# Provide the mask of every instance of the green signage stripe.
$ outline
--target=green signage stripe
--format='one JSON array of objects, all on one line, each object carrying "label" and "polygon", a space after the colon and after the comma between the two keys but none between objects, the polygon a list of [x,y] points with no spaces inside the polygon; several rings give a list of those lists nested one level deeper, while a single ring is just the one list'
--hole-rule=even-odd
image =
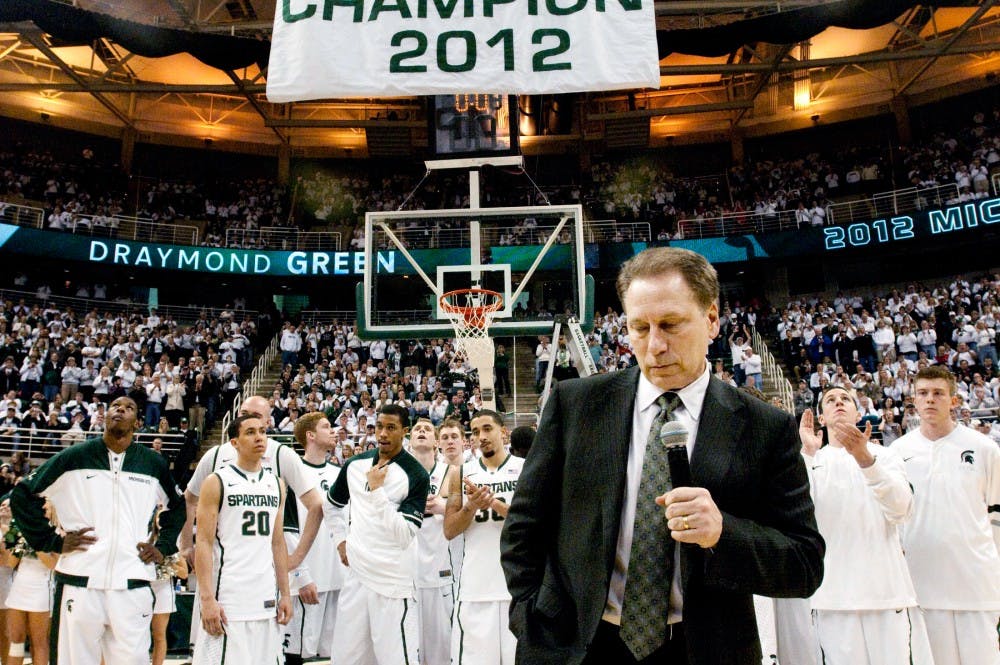
[{"label": "green signage stripe", "polygon": [[[105,265],[210,273],[279,276],[361,276],[364,271],[364,252],[266,251],[173,245],[94,237],[0,224],[0,253],[12,253]],[[691,249],[717,264],[835,252],[840,250],[905,246],[911,242],[945,237],[959,239],[1000,229],[1000,197],[896,216],[835,226],[813,227],[770,233],[668,241],[661,243]],[[586,269],[613,268],[647,247],[648,243],[614,243],[587,244],[585,252]],[[513,272],[527,272],[540,251],[540,245],[489,247],[490,262],[495,265],[510,265]],[[468,248],[411,250],[411,255],[427,274],[433,275],[439,266],[468,264]],[[376,271],[383,274],[412,275],[416,272],[399,251],[381,251],[376,254]],[[538,267],[542,270],[565,270],[572,267],[575,256],[572,245],[553,245]]]}]

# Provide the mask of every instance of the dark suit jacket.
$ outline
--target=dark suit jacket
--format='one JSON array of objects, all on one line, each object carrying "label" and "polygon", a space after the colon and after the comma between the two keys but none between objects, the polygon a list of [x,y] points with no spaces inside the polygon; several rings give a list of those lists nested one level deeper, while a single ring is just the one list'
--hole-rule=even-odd
[{"label": "dark suit jacket", "polygon": [[[547,402],[506,519],[501,544],[501,559],[511,596],[510,627],[518,639],[518,662],[527,665],[569,665],[581,662],[602,618],[615,556],[639,370],[635,369],[559,383]],[[791,416],[712,378],[707,390],[691,460],[693,483],[708,489],[723,515],[722,539],[710,551],[686,544],[680,552],[684,623],[690,662],[698,665],[759,664],[761,660],[752,596],[808,597],[822,582],[824,542],[818,533],[795,421]]]}]

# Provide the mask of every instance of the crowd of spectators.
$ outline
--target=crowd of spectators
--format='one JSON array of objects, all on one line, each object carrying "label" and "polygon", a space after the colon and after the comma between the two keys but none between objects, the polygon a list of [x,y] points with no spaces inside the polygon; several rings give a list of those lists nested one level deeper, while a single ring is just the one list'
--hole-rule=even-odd
[{"label": "crowd of spectators", "polygon": [[[73,443],[103,430],[106,405],[119,396],[130,396],[139,406],[139,430],[159,434],[179,434],[187,440],[189,431],[204,434],[227,407],[240,388],[242,377],[252,365],[258,324],[251,316],[227,310],[212,318],[203,313],[182,324],[152,308],[143,314],[123,314],[94,308],[85,313],[44,300],[7,300],[0,304],[0,442],[7,451],[38,445],[43,452]],[[38,291],[51,291],[41,284]]]},{"label": "crowd of spectators", "polygon": [[796,409],[799,413],[814,406],[821,391],[830,386],[844,386],[858,395],[863,417],[871,421],[886,443],[920,425],[913,403],[913,377],[919,369],[931,365],[943,365],[955,374],[958,387],[957,418],[1000,441],[1000,422],[996,419],[1000,397],[1000,373],[997,366],[996,338],[1000,317],[1000,275],[970,277],[961,275],[946,283],[925,285],[909,284],[905,288],[867,295],[838,293],[833,299],[810,298],[791,301],[782,311],[772,310],[770,319],[786,363],[794,375]]},{"label": "crowd of spectators", "polygon": [[[75,155],[58,155],[33,143],[17,143],[0,148],[0,198],[15,203],[21,200],[44,202],[46,207],[43,223],[49,229],[91,233],[99,235],[114,235],[119,225],[126,198],[127,180],[117,165],[95,155],[94,150],[86,149]],[[0,218],[6,217],[5,210],[0,207]]]},{"label": "crowd of spectators", "polygon": [[[950,203],[989,196],[991,170],[1000,160],[1000,110],[976,111],[968,123],[955,123],[904,146],[848,145],[789,157],[786,149],[752,155],[727,169],[697,177],[650,157],[597,161],[584,173],[558,176],[564,183],[538,185],[523,176],[498,174],[484,178],[481,204],[489,207],[582,203],[590,219],[612,218],[623,223],[602,240],[632,242],[825,225],[830,203],[909,185],[921,190],[953,183],[959,192]],[[175,222],[203,222],[200,241],[207,246],[253,249],[301,249],[282,230],[337,227],[357,230],[344,239],[342,250],[363,247],[360,231],[365,211],[426,210],[469,206],[466,173],[428,174],[372,162],[360,169],[303,171],[287,188],[268,178],[236,178],[214,182],[150,177],[130,179],[109,159],[102,159],[89,149],[65,158],[26,142],[0,147],[0,198],[15,202],[21,198],[45,202],[44,226],[49,229],[114,236],[124,215],[131,214],[165,227]],[[431,236],[455,224],[444,219],[410,224],[404,231],[412,236]],[[504,244],[523,244],[538,240],[531,229],[519,228],[496,239]]]},{"label": "crowd of spectators", "polygon": [[907,180],[912,186],[922,189],[953,183],[958,187],[958,196],[947,203],[961,202],[990,196],[990,177],[992,170],[1000,161],[1000,109],[994,109],[990,114],[976,110],[970,124],[936,132],[925,142],[900,148]]},{"label": "crowd of spectators", "polygon": [[[462,354],[456,352],[451,340],[361,340],[353,324],[335,321],[327,323],[286,323],[281,333],[279,345],[283,370],[270,395],[271,415],[268,429],[275,433],[290,434],[299,415],[314,411],[324,411],[336,430],[339,445],[364,450],[375,446],[374,429],[377,410],[384,404],[397,404],[408,410],[412,418],[427,417],[436,425],[449,416],[457,416],[467,427],[474,413],[483,407],[477,373]],[[501,394],[498,407],[503,409]]]},{"label": "crowd of spectators", "polygon": [[[150,184],[142,194],[144,200],[137,216],[157,222],[170,222],[176,219],[203,220],[205,224],[201,235],[202,245],[217,247],[230,246],[251,249],[273,249],[257,231],[265,227],[294,228],[294,223],[289,217],[287,188],[268,178],[225,181],[208,184],[197,184],[191,181],[177,182],[162,180]],[[228,234],[230,230],[238,233]]]}]

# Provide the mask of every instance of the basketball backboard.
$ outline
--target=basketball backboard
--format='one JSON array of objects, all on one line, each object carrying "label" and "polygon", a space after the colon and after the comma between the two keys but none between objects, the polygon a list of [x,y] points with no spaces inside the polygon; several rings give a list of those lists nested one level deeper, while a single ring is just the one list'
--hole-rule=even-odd
[{"label": "basketball backboard", "polygon": [[593,324],[593,279],[586,274],[582,209],[578,206],[561,206],[372,212],[366,213],[364,281],[357,288],[359,333],[362,338],[451,338],[455,334],[448,319],[438,306],[441,294],[459,289],[480,288],[500,293],[504,299],[488,330],[491,337],[551,334],[555,315],[565,315],[579,319],[586,329]]}]

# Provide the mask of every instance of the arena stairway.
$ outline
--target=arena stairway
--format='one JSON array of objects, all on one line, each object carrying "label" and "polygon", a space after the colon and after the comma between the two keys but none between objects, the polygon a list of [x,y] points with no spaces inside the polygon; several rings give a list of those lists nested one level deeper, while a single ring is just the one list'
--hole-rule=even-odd
[{"label": "arena stairway", "polygon": [[[503,339],[507,348],[511,353],[511,366],[509,372],[512,390],[511,396],[501,397],[504,407],[505,417],[508,428],[523,425],[536,424],[540,395],[535,386],[535,348],[538,340],[532,336],[523,336],[512,339]],[[516,399],[512,393],[516,381]]]},{"label": "arena stairway", "polygon": [[[281,373],[281,355],[276,353],[267,368],[259,384],[255,394],[266,397],[270,397],[274,386],[279,380]],[[212,428],[205,433],[201,441],[201,450],[199,456],[213,446],[220,443],[222,435],[222,417],[223,413],[219,413]]]}]

